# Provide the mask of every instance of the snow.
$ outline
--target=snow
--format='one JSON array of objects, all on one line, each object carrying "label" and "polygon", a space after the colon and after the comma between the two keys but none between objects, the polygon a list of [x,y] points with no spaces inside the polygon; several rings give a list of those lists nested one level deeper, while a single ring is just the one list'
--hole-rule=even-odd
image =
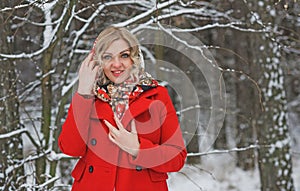
[{"label": "snow", "polygon": [[300,180],[299,182],[300,178],[300,162],[299,158],[300,160],[299,153],[298,155],[297,158],[298,156],[297,160],[294,160],[293,163],[293,174],[292,174],[294,181],[294,185],[296,189],[294,190],[299,191],[300,191]]},{"label": "snow", "polygon": [[78,81],[78,77],[75,77],[75,79],[73,79],[69,85],[65,86],[63,86],[61,95],[64,96],[69,90],[70,92],[70,88],[71,90],[77,82]]},{"label": "snow", "polygon": [[[223,158],[228,159],[228,156],[217,156],[218,160],[212,160],[208,165],[207,163],[200,165],[190,165],[186,164],[181,171],[174,173],[170,173],[168,181],[169,189],[171,191],[181,191],[185,190],[192,191],[233,191],[260,191],[260,179],[259,172],[257,167],[253,170],[245,171],[237,167],[232,167],[232,159],[224,163]],[[300,162],[299,158],[295,157],[293,167],[294,171],[293,173],[294,183],[296,191],[300,191],[300,181],[296,181],[300,179]],[[285,170],[280,174],[286,175],[289,171]],[[215,168],[207,170],[209,165],[214,166]]]},{"label": "snow", "polygon": [[251,16],[250,21],[252,24],[256,22],[261,23],[259,21],[260,17],[258,13],[254,13],[254,11]]},{"label": "snow", "polygon": [[[260,191],[259,174],[257,168],[253,171],[244,171],[238,168],[231,171],[225,171],[223,180],[215,177],[213,172],[212,175],[208,172],[201,170],[201,166],[185,165],[183,169],[179,172],[170,174],[168,182],[170,191],[180,191],[184,190],[195,191],[212,191],[210,190],[219,191],[229,190],[232,191]],[[214,170],[218,171],[224,171],[226,166],[222,167]]]},{"label": "snow", "polygon": [[259,1],[258,4],[261,8],[262,7],[264,6],[264,2],[263,1]]},{"label": "snow", "polygon": [[161,3],[156,6],[153,7],[147,11],[143,12],[145,13],[139,14],[139,15],[129,19],[121,23],[116,24],[113,26],[119,27],[128,26],[133,23],[148,16],[152,13],[158,10],[159,9],[161,9],[177,2],[177,0],[172,0],[170,1],[166,1],[168,2]]},{"label": "snow", "polygon": [[44,39],[43,47],[49,46],[47,45],[50,44],[51,38],[47,38],[49,35],[50,37],[53,29],[52,27],[52,23],[51,12],[50,10],[54,7],[56,3],[55,1],[51,3],[46,3],[42,6],[44,10],[43,11],[45,15],[45,25],[46,25],[45,29],[43,33]]},{"label": "snow", "polygon": [[273,8],[271,11],[270,9],[270,15],[274,17],[276,16],[276,12]]},{"label": "snow", "polygon": [[276,141],[275,146],[276,148],[280,148],[280,149],[289,144],[290,143],[290,139],[283,139],[285,140],[280,140]]},{"label": "snow", "polygon": [[0,139],[4,139],[9,138],[16,135],[23,133],[27,131],[26,129],[19,129],[14,131],[13,131],[6,134],[0,134]]}]

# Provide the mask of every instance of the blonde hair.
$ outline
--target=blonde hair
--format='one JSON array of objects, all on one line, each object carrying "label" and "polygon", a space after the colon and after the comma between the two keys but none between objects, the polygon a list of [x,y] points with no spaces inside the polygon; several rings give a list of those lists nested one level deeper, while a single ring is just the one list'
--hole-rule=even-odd
[{"label": "blonde hair", "polygon": [[131,33],[125,28],[121,27],[116,27],[110,26],[102,31],[99,35],[96,40],[93,48],[94,54],[94,60],[98,61],[100,65],[100,68],[98,73],[99,77],[97,81],[95,82],[99,85],[103,85],[109,82],[109,80],[105,75],[103,71],[103,65],[102,56],[105,51],[115,40],[117,40],[121,39],[127,42],[130,50],[130,57],[133,62],[133,65],[130,77],[132,80],[137,81],[139,80],[139,72],[143,70],[141,63],[143,58],[142,57],[139,46],[139,43],[135,36]]}]

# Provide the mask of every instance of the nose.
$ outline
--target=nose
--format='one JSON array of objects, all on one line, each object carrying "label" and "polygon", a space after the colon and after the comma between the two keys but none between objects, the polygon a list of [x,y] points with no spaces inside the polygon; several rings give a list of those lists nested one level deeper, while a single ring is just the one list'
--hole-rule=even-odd
[{"label": "nose", "polygon": [[120,60],[119,56],[114,56],[113,60],[112,61],[112,66],[117,68],[121,66],[122,65],[121,58]]}]

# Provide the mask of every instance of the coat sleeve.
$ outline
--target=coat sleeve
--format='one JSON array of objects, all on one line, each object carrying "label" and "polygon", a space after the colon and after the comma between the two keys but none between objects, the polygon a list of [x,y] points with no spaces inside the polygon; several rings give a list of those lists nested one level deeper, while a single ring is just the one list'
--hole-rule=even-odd
[{"label": "coat sleeve", "polygon": [[90,114],[94,101],[93,99],[86,99],[77,93],[75,93],[72,100],[68,113],[66,120],[62,126],[62,130],[59,136],[58,141],[59,147],[62,152],[68,155],[76,157],[83,156],[87,150],[86,141],[88,137]]},{"label": "coat sleeve", "polygon": [[149,140],[144,138],[139,137],[140,145],[140,149],[138,154],[136,158],[132,158],[130,159],[133,164],[141,166],[145,168],[150,168],[155,171],[160,172],[170,172],[179,171],[184,165],[187,154],[184,143],[177,115],[171,100],[169,96],[166,88],[160,87],[159,90],[160,92],[158,98],[162,103],[155,107],[155,112],[159,113],[160,127],[160,143],[156,144]]}]

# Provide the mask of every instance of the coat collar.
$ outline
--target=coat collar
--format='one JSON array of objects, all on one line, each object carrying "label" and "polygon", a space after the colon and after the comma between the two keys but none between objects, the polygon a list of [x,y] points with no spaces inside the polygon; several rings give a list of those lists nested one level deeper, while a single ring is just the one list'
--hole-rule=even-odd
[{"label": "coat collar", "polygon": [[124,115],[121,121],[125,128],[127,126],[132,119],[144,112],[148,110],[152,102],[155,101],[150,97],[152,96],[156,94],[157,94],[157,88],[154,88],[145,92],[138,98],[129,103],[129,109],[125,111]]}]

